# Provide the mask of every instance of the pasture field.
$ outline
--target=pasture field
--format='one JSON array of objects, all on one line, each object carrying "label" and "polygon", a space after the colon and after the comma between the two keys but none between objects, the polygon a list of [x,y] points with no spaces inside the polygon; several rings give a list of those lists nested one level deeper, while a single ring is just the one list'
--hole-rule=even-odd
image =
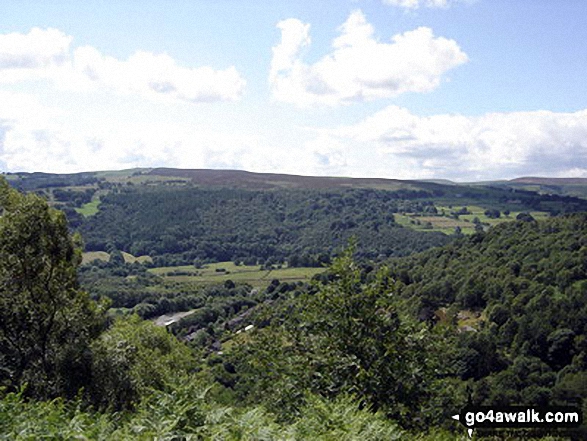
[{"label": "pasture field", "polygon": [[[454,233],[456,226],[460,227],[463,234],[471,234],[475,232],[473,220],[477,217],[480,222],[486,225],[493,226],[501,223],[515,220],[517,215],[522,211],[516,211],[510,212],[507,216],[502,213],[500,217],[495,219],[489,217],[485,215],[486,208],[473,205],[465,205],[470,214],[461,214],[457,220],[450,216],[451,212],[460,210],[463,206],[453,205],[452,207],[440,205],[436,205],[439,215],[428,214],[424,215],[415,213],[395,213],[394,216],[397,224],[419,231],[438,231],[448,234]],[[533,211],[529,213],[537,220],[545,219],[549,217],[548,213],[539,211]]]},{"label": "pasture field", "polygon": [[[423,216],[410,213],[400,214],[398,213],[394,215],[397,224],[419,231],[439,231],[449,235],[454,233],[457,226],[461,228],[462,233],[467,234],[472,234],[474,231],[474,224],[467,222],[453,219],[448,217],[437,215],[438,216],[431,215]],[[432,228],[426,226],[427,221],[431,224]]]},{"label": "pasture field", "polygon": [[144,256],[140,256],[136,257],[129,253],[123,252],[121,252],[122,255],[125,262],[126,263],[131,263],[131,264],[136,262],[141,263],[152,262],[152,260],[151,256],[146,255]]},{"label": "pasture field", "polygon": [[[99,190],[94,193],[91,201],[83,205],[79,208],[74,208],[77,212],[85,217],[89,217],[95,215],[97,212],[98,214],[100,201],[101,196],[108,194],[108,190]],[[66,187],[67,189],[71,189],[71,187]]]},{"label": "pasture field", "polygon": [[100,202],[98,198],[94,199],[90,202],[83,205],[79,208],[75,208],[75,211],[85,217],[87,217],[95,215],[99,210],[98,206]]},{"label": "pasture field", "polygon": [[[486,223],[493,226],[503,222],[515,220],[517,215],[523,211],[513,211],[507,216],[502,213],[500,217],[496,219],[489,218],[485,214],[486,208],[473,205],[466,205],[467,210],[472,214],[459,215],[459,219],[467,221],[471,223],[476,216],[482,223]],[[443,209],[448,216],[451,211],[457,211],[462,207],[454,205],[450,208],[445,206],[437,206],[438,211],[442,212]],[[549,216],[547,212],[533,211],[529,213],[537,220],[545,219]]]},{"label": "pasture field", "polygon": [[[82,252],[82,265],[92,262],[94,260],[101,260],[107,262],[110,260],[110,254],[104,251],[93,251],[89,252]],[[129,263],[140,262],[138,263],[152,262],[152,258],[149,256],[140,256],[136,257],[131,254],[125,252],[121,252],[125,263]]]},{"label": "pasture field", "polygon": [[232,262],[219,262],[221,263],[208,264],[199,269],[191,265],[184,266],[152,268],[147,271],[166,278],[173,281],[182,282],[187,282],[205,285],[206,284],[220,284],[228,280],[231,280],[236,283],[247,283],[254,287],[265,287],[271,280],[276,279],[282,282],[286,282],[309,281],[314,275],[324,271],[324,268],[310,268],[302,267],[274,269],[270,270],[262,269],[257,265],[254,266],[236,265]]},{"label": "pasture field", "polygon": [[82,260],[81,264],[83,265],[91,262],[95,260],[99,260],[107,262],[110,260],[110,254],[106,252],[102,251],[93,251],[89,252],[83,252],[82,255]]}]

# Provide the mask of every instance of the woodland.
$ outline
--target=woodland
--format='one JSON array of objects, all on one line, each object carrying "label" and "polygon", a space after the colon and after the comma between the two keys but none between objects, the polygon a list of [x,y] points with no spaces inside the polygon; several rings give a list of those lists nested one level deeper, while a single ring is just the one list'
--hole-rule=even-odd
[{"label": "woodland", "polygon": [[[587,414],[587,217],[584,199],[501,188],[455,188],[425,182],[416,190],[388,190],[368,188],[277,189],[217,188],[186,185],[113,183],[89,176],[44,176],[19,181],[0,179],[0,439],[59,439],[386,440],[393,439],[440,440],[467,439],[466,430],[450,417],[466,405],[576,406]],[[225,261],[271,269],[280,266],[324,268],[312,278],[289,281],[269,277],[261,288],[227,279],[222,284],[195,284],[152,272],[154,268],[188,265],[194,267]],[[396,222],[405,213],[433,215],[455,206],[453,217],[465,216],[473,202],[488,211],[469,234],[419,230]],[[569,430],[483,433],[489,439],[586,439],[586,427]],[[164,327],[152,321],[163,314],[186,311],[190,314]],[[75,211],[100,194],[98,212],[88,217]],[[96,260],[82,264],[82,252],[108,252],[109,261]],[[150,256],[149,261],[128,263],[122,253]],[[545,213],[539,220],[529,212]]]}]

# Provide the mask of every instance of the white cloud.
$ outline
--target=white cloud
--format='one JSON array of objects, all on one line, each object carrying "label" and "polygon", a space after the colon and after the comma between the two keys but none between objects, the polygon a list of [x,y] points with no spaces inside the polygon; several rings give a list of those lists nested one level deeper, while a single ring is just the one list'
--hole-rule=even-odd
[{"label": "white cloud", "polygon": [[73,38],[58,30],[52,28],[45,30],[34,28],[27,34],[12,33],[8,34],[0,34],[0,83],[13,83],[30,79],[43,78],[51,75],[54,70],[64,66],[69,61],[69,46]]},{"label": "white cloud", "polygon": [[111,89],[123,93],[139,94],[149,97],[160,97],[191,102],[208,102],[237,100],[242,94],[246,83],[234,66],[222,70],[216,70],[208,66],[193,68],[179,66],[173,58],[165,54],[157,54],[141,51],[137,52],[124,61],[103,54],[93,47],[85,46],[71,50],[70,45],[73,38],[56,29],[42,30],[34,27],[28,34],[10,34],[0,35],[0,83],[12,83],[32,79],[50,79],[61,88],[69,90],[82,90],[94,87]]},{"label": "white cloud", "polygon": [[43,68],[52,65],[62,65],[68,58],[69,47],[72,37],[66,35],[59,30],[53,29],[42,30],[38,28],[34,28],[27,34],[12,33],[0,35],[0,70],[21,69],[28,69]]},{"label": "white cloud", "polygon": [[174,121],[167,116],[165,108],[154,103],[148,107],[156,113],[149,121],[103,118],[100,108],[88,108],[86,118],[91,124],[79,120],[72,109],[59,110],[42,104],[31,95],[0,90],[0,171],[40,171],[66,173],[88,170],[111,170],[138,167],[227,168],[276,171],[283,161],[297,164],[294,152],[284,153],[280,149],[272,148],[261,137],[210,129],[203,124],[187,124],[183,121]]},{"label": "white cloud", "polygon": [[463,0],[383,0],[383,3],[386,4],[399,7],[406,9],[413,10],[419,9],[420,7],[427,8],[447,8],[451,5],[460,1],[465,1]]},{"label": "white cloud", "polygon": [[273,56],[271,64],[271,75],[276,75],[281,71],[295,68],[300,50],[304,47],[309,45],[311,41],[309,34],[310,24],[303,24],[300,20],[290,18],[282,21],[277,24],[282,33],[282,39],[279,45],[272,48]]},{"label": "white cloud", "polygon": [[94,48],[88,46],[75,49],[73,67],[78,74],[83,76],[90,81],[125,93],[139,93],[146,96],[165,95],[176,99],[194,102],[207,102],[238,99],[242,93],[245,82],[234,67],[230,67],[224,70],[215,70],[209,67],[191,68],[179,67],[171,57],[165,54],[156,55],[148,52],[137,52],[125,61],[120,61],[114,58],[103,55]]},{"label": "white cloud", "polygon": [[467,56],[454,40],[434,36],[431,28],[423,27],[394,36],[389,43],[379,42],[374,36],[374,30],[360,10],[353,12],[340,28],[340,35],[332,43],[333,51],[315,63],[310,65],[303,62],[299,52],[310,43],[309,26],[296,19],[289,19],[278,23],[281,33],[281,42],[273,48],[273,57],[269,78],[273,96],[276,100],[293,103],[300,106],[320,104],[333,106],[356,101],[371,101],[377,99],[394,97],[407,92],[428,92],[439,86],[443,73],[467,61]]},{"label": "white cloud", "polygon": [[492,113],[477,117],[470,117],[459,115],[439,115],[420,117],[403,108],[390,106],[354,125],[321,131],[317,137],[327,145],[337,143],[346,153],[346,172],[355,176],[376,176],[392,178],[447,178],[459,180],[477,180],[511,178],[524,175],[553,176],[587,176],[587,110],[571,113],[558,113],[546,111],[502,113]]},{"label": "white cloud", "polygon": [[422,117],[398,106],[389,106],[355,124],[327,129],[307,129],[292,139],[274,134],[272,139],[262,135],[250,135],[193,125],[157,114],[150,121],[136,120],[99,119],[100,110],[89,110],[88,120],[100,123],[73,125],[70,112],[52,108],[25,94],[0,91],[0,166],[3,170],[67,172],[138,167],[227,168],[255,171],[315,175],[398,178],[403,179],[446,178],[464,181],[510,178],[521,176],[587,176],[587,110],[571,113],[558,113],[545,111],[501,113],[491,113],[475,117],[447,114]]}]

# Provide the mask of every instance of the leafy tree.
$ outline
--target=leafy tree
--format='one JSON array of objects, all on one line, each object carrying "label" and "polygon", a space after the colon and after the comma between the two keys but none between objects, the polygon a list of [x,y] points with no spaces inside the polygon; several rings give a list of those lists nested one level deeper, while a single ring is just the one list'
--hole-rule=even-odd
[{"label": "leafy tree", "polygon": [[102,310],[79,287],[77,279],[77,268],[81,260],[78,238],[70,238],[66,220],[63,213],[49,207],[45,200],[34,194],[23,195],[10,188],[4,179],[0,178],[0,323],[0,384],[13,389],[28,384],[27,394],[39,397],[48,397],[60,394],[72,395],[87,382],[90,362],[89,342],[99,332],[102,319]]},{"label": "leafy tree", "polygon": [[532,222],[536,220],[528,213],[522,212],[523,213],[519,213],[516,217],[516,221],[517,220],[528,222]]},{"label": "leafy tree", "polygon": [[306,293],[286,304],[283,321],[276,318],[272,326],[258,331],[247,344],[240,346],[230,357],[240,377],[236,388],[251,402],[264,402],[273,409],[292,414],[302,401],[304,390],[330,397],[352,394],[363,404],[374,410],[383,412],[408,426],[421,424],[414,417],[429,398],[432,370],[441,368],[433,338],[422,324],[418,324],[407,316],[394,294],[395,286],[384,268],[365,279],[365,275],[353,258],[351,249],[334,260],[330,269],[331,281],[317,287],[316,293]]},{"label": "leafy tree", "polygon": [[488,217],[494,219],[499,218],[501,215],[500,211],[496,209],[488,209],[483,213]]},{"label": "leafy tree", "polygon": [[113,407],[118,409],[131,406],[136,403],[152,389],[164,390],[169,382],[178,375],[186,374],[193,362],[189,349],[163,328],[159,327],[148,321],[143,321],[137,316],[133,316],[126,320],[119,320],[93,343],[92,348],[94,355],[92,371],[93,376],[92,397],[94,403]]}]

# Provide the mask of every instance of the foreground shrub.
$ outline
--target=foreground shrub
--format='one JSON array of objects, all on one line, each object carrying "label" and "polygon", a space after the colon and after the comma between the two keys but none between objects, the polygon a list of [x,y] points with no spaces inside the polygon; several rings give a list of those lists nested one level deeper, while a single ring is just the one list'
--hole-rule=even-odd
[{"label": "foreground shrub", "polygon": [[92,372],[94,377],[90,395],[93,403],[103,407],[110,407],[120,409],[131,407],[152,389],[164,390],[175,377],[186,373],[193,367],[194,359],[189,349],[163,328],[158,327],[149,321],[143,321],[137,315],[129,318],[119,320],[93,343],[92,348],[94,358]]}]

